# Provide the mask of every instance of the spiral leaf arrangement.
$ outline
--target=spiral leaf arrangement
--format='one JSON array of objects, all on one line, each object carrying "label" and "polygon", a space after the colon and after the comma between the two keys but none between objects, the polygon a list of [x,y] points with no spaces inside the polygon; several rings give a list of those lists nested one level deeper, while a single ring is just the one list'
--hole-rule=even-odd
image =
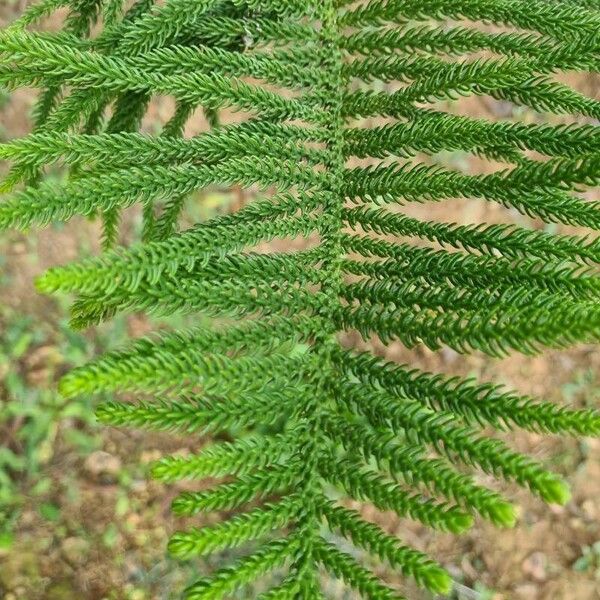
[{"label": "spiral leaf arrangement", "polygon": [[[124,312],[203,313],[219,318],[219,327],[174,331],[138,340],[66,375],[60,387],[65,396],[111,391],[132,393],[144,400],[100,404],[97,415],[104,424],[197,433],[236,431],[233,441],[216,443],[196,455],[166,457],[153,465],[152,476],[163,481],[217,478],[210,489],[179,494],[172,507],[179,516],[224,510],[236,515],[217,524],[174,534],[168,548],[181,559],[249,546],[243,558],[194,583],[185,593],[188,600],[222,599],[272,572],[285,573],[261,599],[324,598],[320,583],[323,570],[371,600],[402,597],[351,554],[333,544],[327,529],[435,593],[448,593],[453,582],[442,566],[346,507],[348,497],[444,531],[461,533],[479,516],[503,528],[515,525],[515,509],[501,494],[478,483],[477,471],[519,484],[549,503],[565,503],[570,496],[564,481],[483,430],[513,428],[580,436],[600,434],[600,413],[576,410],[510,392],[500,387],[423,372],[376,358],[340,343],[342,332],[357,331],[365,338],[496,355],[597,341],[600,336],[599,276],[600,242],[590,235],[566,235],[514,225],[448,223],[411,217],[397,207],[461,198],[487,201],[544,222],[600,230],[600,205],[582,194],[600,181],[600,102],[559,83],[557,73],[600,71],[600,4],[599,0],[182,0],[123,2],[119,0],[43,0],[0,34],[0,85],[42,87],[33,133],[0,146],[0,158],[12,161],[0,207],[0,228],[25,228],[82,215],[102,216],[106,251],[100,256],[50,270],[36,282],[40,291],[77,294],[71,322],[81,328]],[[186,196],[212,184],[260,188],[264,193],[241,209],[180,231],[176,224]],[[575,117],[577,125],[493,121],[458,114],[447,101],[478,94],[550,115]],[[144,240],[128,248],[115,247],[121,210],[138,202],[144,206]],[[176,99],[175,113],[158,137],[139,133],[141,120],[156,94]],[[489,174],[469,174],[433,164],[436,154],[455,151],[475,154],[492,166]],[[62,32],[44,32],[30,26],[62,6],[71,10]],[[185,122],[201,106],[214,128],[191,138],[183,136]],[[62,183],[43,182],[43,169],[57,161],[70,167],[70,176]],[[237,124],[218,125],[223,108],[240,112]],[[301,237],[300,250],[276,251]]]}]

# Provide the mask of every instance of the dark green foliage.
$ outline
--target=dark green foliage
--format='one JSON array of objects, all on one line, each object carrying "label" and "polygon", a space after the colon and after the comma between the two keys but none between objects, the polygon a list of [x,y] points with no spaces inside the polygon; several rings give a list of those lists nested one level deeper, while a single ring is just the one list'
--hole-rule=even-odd
[{"label": "dark green foliage", "polygon": [[[453,583],[443,568],[343,505],[351,497],[442,531],[461,533],[479,516],[503,527],[516,524],[515,508],[498,492],[479,483],[478,472],[524,486],[547,502],[565,503],[570,495],[563,480],[486,431],[515,428],[580,436],[600,434],[600,415],[518,395],[499,386],[441,376],[390,363],[341,345],[345,330],[406,344],[501,355],[514,350],[525,353],[600,339],[599,244],[595,236],[539,230],[528,219],[600,230],[600,205],[582,194],[600,181],[600,102],[568,87],[555,76],[560,72],[594,72],[600,68],[600,2],[561,0],[196,0],[137,1],[125,11],[120,1],[45,0],[0,34],[0,84],[43,87],[32,135],[0,145],[0,157],[14,162],[3,188],[10,194],[0,205],[0,227],[25,228],[84,214],[103,217],[106,253],[49,272],[37,281],[40,291],[76,293],[72,324],[86,327],[125,311],[206,313],[221,319],[214,330],[199,328],[139,340],[65,376],[60,387],[66,397],[105,391],[135,392],[155,398],[102,404],[97,415],[104,424],[195,432],[232,431],[235,441],[215,444],[196,456],[163,458],[151,470],[158,480],[220,478],[209,490],[179,494],[172,507],[180,516],[220,510],[236,511],[236,516],[215,525],[174,534],[169,547],[174,556],[188,558],[246,545],[245,557],[189,587],[187,599],[224,599],[272,571],[288,573],[261,599],[322,598],[319,580],[327,571],[370,600],[401,597],[334,542],[337,534],[435,593],[447,593]],[[402,214],[396,207],[416,203],[437,203],[456,198],[489,201],[523,215],[520,225],[442,223]],[[210,185],[257,186],[265,191],[240,211],[178,231],[177,223],[187,195]],[[551,115],[553,124],[486,121],[465,116],[445,102],[472,95],[485,96]],[[159,93],[176,99],[175,112],[158,137],[138,132],[150,100]],[[115,247],[121,210],[142,202],[145,240],[129,248]],[[486,175],[470,174],[438,165],[435,154],[451,151],[471,153],[490,163]],[[32,32],[28,27],[63,4],[72,10],[62,33]],[[200,106],[213,130],[190,139],[184,136],[185,123]],[[39,183],[41,170],[58,162],[71,168],[66,182]],[[219,113],[224,107],[243,112],[242,123],[219,125]],[[275,251],[294,238],[305,238],[304,250]],[[245,317],[239,325],[223,319]]]}]

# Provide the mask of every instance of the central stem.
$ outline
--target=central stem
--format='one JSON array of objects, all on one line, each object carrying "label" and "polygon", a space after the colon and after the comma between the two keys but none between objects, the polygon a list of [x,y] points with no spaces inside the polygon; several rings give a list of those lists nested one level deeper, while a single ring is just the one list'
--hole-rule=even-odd
[{"label": "central stem", "polygon": [[318,539],[321,520],[318,505],[322,490],[318,464],[327,442],[323,433],[322,421],[327,405],[331,402],[329,382],[334,371],[333,352],[337,345],[336,336],[336,314],[340,306],[340,289],[342,282],[341,262],[343,258],[342,239],[344,198],[342,192],[342,181],[345,162],[343,144],[344,119],[342,112],[343,93],[346,88],[343,70],[343,54],[341,49],[337,10],[333,0],[325,0],[317,10],[316,19],[321,22],[320,48],[319,47],[321,80],[316,92],[321,102],[326,121],[322,125],[329,131],[325,166],[327,173],[326,182],[318,192],[322,197],[323,215],[320,229],[321,247],[321,268],[324,276],[320,293],[325,301],[324,315],[327,325],[316,334],[313,349],[313,371],[310,376],[315,385],[315,395],[307,400],[301,422],[300,458],[302,462],[302,497],[305,509],[299,523],[298,532],[301,546],[296,564],[302,587],[300,598],[322,598],[315,574],[315,544]]}]

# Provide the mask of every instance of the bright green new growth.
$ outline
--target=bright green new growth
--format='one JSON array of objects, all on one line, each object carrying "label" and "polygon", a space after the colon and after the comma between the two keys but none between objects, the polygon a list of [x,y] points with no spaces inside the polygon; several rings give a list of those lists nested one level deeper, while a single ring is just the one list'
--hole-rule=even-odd
[{"label": "bright green new growth", "polygon": [[[397,206],[459,198],[482,199],[545,222],[600,229],[600,205],[580,193],[600,181],[600,102],[559,83],[556,73],[600,71],[600,2],[596,0],[200,0],[138,0],[125,10],[120,0],[45,0],[0,34],[0,85],[43,87],[33,134],[0,146],[0,157],[14,162],[3,188],[11,193],[0,205],[0,228],[22,228],[94,213],[103,217],[107,251],[102,256],[52,270],[38,281],[40,291],[76,293],[72,323],[85,327],[124,311],[205,313],[221,318],[244,318],[240,323],[168,333],[137,341],[65,376],[60,389],[66,396],[112,391],[131,392],[150,399],[101,404],[97,417],[106,424],[196,432],[236,431],[235,441],[215,444],[197,455],[165,457],[151,471],[158,480],[224,478],[207,491],[182,493],[172,505],[178,515],[231,510],[237,515],[223,523],[174,534],[169,551],[182,559],[245,546],[244,557],[189,587],[187,599],[222,599],[274,571],[287,573],[261,599],[324,598],[319,584],[324,572],[341,579],[366,599],[402,597],[334,542],[340,537],[434,592],[447,593],[453,583],[442,567],[343,505],[349,497],[442,531],[463,532],[477,515],[502,527],[516,524],[514,507],[499,493],[480,484],[469,470],[519,484],[549,503],[567,503],[569,491],[561,478],[482,430],[514,428],[579,436],[600,434],[600,413],[576,410],[512,393],[493,385],[421,372],[340,345],[339,334],[346,331],[437,349],[447,344],[459,352],[479,350],[494,356],[599,340],[600,243],[593,237],[557,234],[511,225],[459,225],[416,219],[393,209]],[[177,218],[187,195],[210,184],[277,189],[229,215],[177,232]],[[553,125],[477,119],[445,111],[442,101],[479,94],[553,115],[569,115],[587,124]],[[463,151],[503,164],[490,174],[473,175],[437,166],[428,158],[442,151]],[[121,210],[139,201],[144,205],[144,244],[114,249]],[[178,107],[159,137],[137,133],[152,95],[174,96]],[[64,4],[72,9],[63,33],[32,33],[28,27]],[[184,125],[196,107],[203,107],[214,129],[190,139],[183,136]],[[69,179],[61,184],[37,182],[44,167],[57,161],[72,167]],[[278,251],[264,242],[305,238],[304,250]],[[226,107],[244,114],[243,123],[219,126],[218,112]],[[90,37],[90,26],[99,21],[101,32]]]}]

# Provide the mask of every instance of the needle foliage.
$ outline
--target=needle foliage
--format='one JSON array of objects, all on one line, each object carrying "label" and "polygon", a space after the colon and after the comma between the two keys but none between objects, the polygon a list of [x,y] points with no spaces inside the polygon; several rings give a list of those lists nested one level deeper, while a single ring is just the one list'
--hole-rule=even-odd
[{"label": "needle foliage", "polygon": [[[600,70],[600,0],[164,0],[43,0],[0,34],[0,85],[41,88],[32,134],[0,145],[0,158],[11,161],[0,206],[0,228],[29,228],[82,215],[102,217],[106,251],[99,256],[50,270],[36,282],[42,292],[75,294],[72,323],[83,328],[124,312],[209,314],[216,327],[173,331],[136,341],[64,376],[60,391],[68,397],[114,390],[137,399],[100,404],[97,418],[109,425],[199,433],[233,431],[232,441],[216,442],[197,455],[165,457],[153,466],[152,476],[164,482],[206,479],[214,483],[178,495],[172,509],[181,516],[213,511],[234,515],[212,525],[175,533],[168,549],[182,560],[240,547],[242,556],[188,587],[188,600],[224,599],[275,571],[275,584],[260,599],[324,598],[320,583],[325,572],[372,600],[402,597],[357,556],[371,555],[434,593],[448,593],[453,582],[441,565],[347,507],[350,498],[446,532],[461,533],[478,517],[505,528],[515,525],[516,511],[502,493],[481,483],[481,474],[520,485],[549,503],[565,503],[570,495],[563,479],[493,435],[493,430],[515,429],[580,436],[600,434],[600,413],[565,407],[489,384],[424,372],[384,360],[348,342],[361,337],[499,356],[597,341],[600,336],[600,243],[592,233],[600,229],[600,205],[588,194],[600,181],[600,102],[569,87],[559,75]],[[177,220],[188,195],[211,185],[252,188],[258,197],[240,209],[180,231]],[[521,224],[458,224],[414,217],[414,205],[440,203],[454,198],[500,205]],[[456,100],[467,95],[522,108],[545,119],[491,121],[465,115]],[[128,248],[115,246],[122,210],[138,202],[144,207],[144,240]],[[141,121],[153,96],[174,97],[175,111],[158,136],[140,132]],[[447,152],[474,154],[487,166],[480,175],[440,165],[439,157]],[[184,136],[185,122],[201,107],[213,128],[194,137]],[[69,14],[61,31],[48,32],[37,26],[44,17],[64,7]],[[58,183],[43,180],[44,169],[56,162],[69,167],[69,176]],[[238,113],[234,121],[218,118],[226,110]],[[578,233],[559,233],[563,224]]]}]

